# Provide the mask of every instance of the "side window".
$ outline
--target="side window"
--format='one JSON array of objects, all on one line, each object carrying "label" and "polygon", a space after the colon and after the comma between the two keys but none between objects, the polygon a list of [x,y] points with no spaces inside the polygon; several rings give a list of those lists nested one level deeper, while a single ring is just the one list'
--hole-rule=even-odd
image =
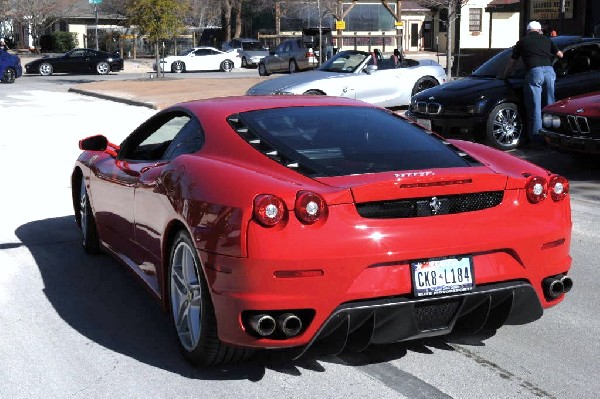
[{"label": "side window", "polygon": [[565,52],[563,57],[559,62],[560,68],[568,75],[574,75],[587,72],[594,69],[600,69],[600,52],[597,45],[589,45],[585,46],[580,46],[569,50]]},{"label": "side window", "polygon": [[236,48],[241,48],[241,44],[239,40],[232,40],[232,43],[231,48],[238,49]]},{"label": "side window", "polygon": [[133,160],[154,161],[165,159],[165,153],[178,134],[181,132],[191,119],[191,117],[182,113],[177,113],[173,114],[160,115],[143,125],[124,141],[118,156],[121,159]]},{"label": "side window", "polygon": [[180,155],[193,153],[199,150],[204,143],[204,136],[199,123],[196,119],[190,119],[172,141],[162,158],[170,160]]},{"label": "side window", "polygon": [[195,56],[202,56],[209,55],[211,54],[211,50],[207,49],[198,49],[200,50],[196,50],[194,53]]},{"label": "side window", "polygon": [[275,53],[282,53],[284,50],[286,43],[284,42],[277,46],[276,50],[275,48]]}]

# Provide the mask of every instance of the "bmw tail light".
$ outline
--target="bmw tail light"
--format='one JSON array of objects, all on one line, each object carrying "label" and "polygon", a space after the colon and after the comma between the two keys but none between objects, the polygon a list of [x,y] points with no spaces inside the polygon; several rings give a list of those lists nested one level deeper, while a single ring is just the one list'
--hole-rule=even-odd
[{"label": "bmw tail light", "polygon": [[256,197],[255,196],[253,214],[257,222],[266,227],[272,227],[284,220],[286,213],[286,209],[285,204],[281,198],[268,194],[263,194]]},{"label": "bmw tail light", "polygon": [[327,206],[323,197],[316,193],[307,191],[298,191],[295,203],[295,214],[300,221],[305,224],[313,224],[325,216],[327,212]]},{"label": "bmw tail light", "polygon": [[548,190],[552,199],[556,202],[563,200],[569,192],[569,183],[567,179],[561,176],[557,175],[553,175],[550,179],[548,185]]},{"label": "bmw tail light", "polygon": [[525,188],[527,198],[530,203],[536,204],[542,201],[546,198],[547,194],[547,183],[545,179],[541,177],[537,176],[532,176],[528,178]]}]

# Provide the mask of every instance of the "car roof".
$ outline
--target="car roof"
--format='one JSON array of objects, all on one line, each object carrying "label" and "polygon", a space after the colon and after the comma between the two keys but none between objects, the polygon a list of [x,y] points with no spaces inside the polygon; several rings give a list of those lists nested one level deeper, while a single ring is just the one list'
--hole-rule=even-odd
[{"label": "car roof", "polygon": [[573,45],[584,43],[600,43],[600,38],[587,37],[577,36],[558,36],[551,39],[556,44],[558,48],[562,49],[567,48]]}]

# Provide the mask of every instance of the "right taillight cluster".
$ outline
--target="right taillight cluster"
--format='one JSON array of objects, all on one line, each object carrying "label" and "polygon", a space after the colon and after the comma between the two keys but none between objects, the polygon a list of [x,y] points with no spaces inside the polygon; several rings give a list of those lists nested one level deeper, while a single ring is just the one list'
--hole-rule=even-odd
[{"label": "right taillight cluster", "polygon": [[[260,224],[266,227],[272,227],[286,221],[288,217],[287,209],[284,201],[280,198],[274,195],[268,194],[262,194],[255,197],[254,201],[253,214],[255,220]],[[323,197],[316,193],[308,191],[299,191],[296,196],[294,207],[294,212],[297,218],[301,223],[309,225],[317,222],[325,218],[327,214],[327,205]]]},{"label": "right taillight cluster", "polygon": [[549,195],[556,202],[563,200],[569,192],[569,184],[567,179],[558,175],[551,175],[548,180],[539,176],[532,176],[528,177],[525,188],[528,201],[534,204],[541,202]]}]

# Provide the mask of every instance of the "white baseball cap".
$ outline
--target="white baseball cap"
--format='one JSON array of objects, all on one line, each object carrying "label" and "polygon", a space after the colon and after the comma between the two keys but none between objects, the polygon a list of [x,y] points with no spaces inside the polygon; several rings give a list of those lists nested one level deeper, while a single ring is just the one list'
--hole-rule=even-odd
[{"label": "white baseball cap", "polygon": [[527,30],[542,30],[541,24],[537,21],[531,21],[527,26]]}]

